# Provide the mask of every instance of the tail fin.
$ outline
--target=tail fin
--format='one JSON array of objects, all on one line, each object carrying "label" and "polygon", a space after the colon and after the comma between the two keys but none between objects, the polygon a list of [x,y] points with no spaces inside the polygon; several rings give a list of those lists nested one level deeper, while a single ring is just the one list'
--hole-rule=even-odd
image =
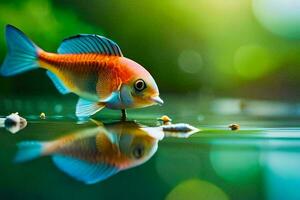
[{"label": "tail fin", "polygon": [[45,142],[33,141],[24,141],[26,142],[22,142],[18,143],[18,151],[17,153],[14,161],[17,163],[24,162],[37,158],[42,155],[44,147]]},{"label": "tail fin", "polygon": [[0,74],[4,76],[10,76],[14,75],[30,70],[34,69],[39,67],[37,62],[39,46],[38,48],[25,34],[15,27],[11,25],[6,25],[6,40],[8,49],[8,53],[4,61],[0,70]]}]

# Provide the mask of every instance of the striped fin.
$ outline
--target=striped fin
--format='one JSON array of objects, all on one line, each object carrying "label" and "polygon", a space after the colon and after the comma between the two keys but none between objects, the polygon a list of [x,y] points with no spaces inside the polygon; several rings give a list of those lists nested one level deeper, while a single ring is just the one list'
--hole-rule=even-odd
[{"label": "striped fin", "polygon": [[119,169],[113,166],[107,164],[101,163],[93,163],[66,156],[60,155],[55,155],[52,159],[56,166],[65,173],[74,178],[87,184],[93,184],[102,181],[119,172]]},{"label": "striped fin", "polygon": [[98,102],[94,102],[90,101],[80,98],[79,99],[76,106],[76,116],[79,118],[85,118],[89,117],[97,112],[103,108],[104,108],[105,105]]},{"label": "striped fin", "polygon": [[106,38],[105,37],[93,34],[81,34],[79,35],[73,36],[68,38],[64,40],[63,41],[57,51],[61,54],[71,54],[98,53],[106,55],[120,56],[121,57],[123,56],[121,50],[117,44],[111,40]]}]

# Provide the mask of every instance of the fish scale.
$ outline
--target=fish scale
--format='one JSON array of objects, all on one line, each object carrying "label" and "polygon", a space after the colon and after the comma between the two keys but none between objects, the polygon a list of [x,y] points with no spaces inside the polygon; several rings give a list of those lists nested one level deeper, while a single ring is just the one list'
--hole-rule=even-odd
[{"label": "fish scale", "polygon": [[[70,55],[66,54],[60,55],[51,55],[49,56],[47,52],[41,52],[40,55],[41,66],[49,70],[53,71],[56,75],[60,77],[63,82],[79,94],[86,93],[94,98],[102,95],[96,91],[100,92],[102,88],[97,89],[97,86],[101,87],[101,80],[98,76],[111,78],[116,77],[119,70],[118,67],[114,67],[114,62],[110,62],[111,59],[106,56],[94,54],[78,54]],[[109,81],[110,85],[105,85],[112,91],[116,89],[120,83],[120,79],[115,81],[117,82]],[[117,68],[113,70],[111,68]]]}]

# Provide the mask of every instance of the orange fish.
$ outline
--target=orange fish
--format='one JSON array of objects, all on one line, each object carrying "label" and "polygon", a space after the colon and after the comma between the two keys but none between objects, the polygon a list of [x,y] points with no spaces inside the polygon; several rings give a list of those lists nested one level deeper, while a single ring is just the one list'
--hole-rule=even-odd
[{"label": "orange fish", "polygon": [[157,149],[159,140],[163,139],[164,135],[161,129],[157,129],[150,127],[144,127],[132,122],[118,122],[118,123],[84,129],[75,133],[68,134],[60,138],[50,141],[25,141],[18,144],[19,150],[15,159],[16,162],[23,162],[31,160],[40,156],[51,156],[54,163],[57,167],[65,173],[78,180],[88,184],[92,184],[103,180],[121,171],[143,164],[153,156]]},{"label": "orange fish", "polygon": [[6,38],[8,49],[8,53],[1,68],[0,73],[4,76],[10,76],[34,69],[39,68],[47,69],[47,74],[53,82],[56,87],[62,94],[75,93],[80,97],[76,107],[76,116],[80,118],[89,117],[105,107],[112,109],[121,109],[124,118],[126,116],[125,108],[139,108],[149,106],[156,104],[163,104],[162,100],[159,96],[159,91],[155,81],[148,71],[143,67],[134,61],[124,57],[118,45],[111,40],[99,35],[91,34],[82,34],[65,39],[58,48],[57,53],[50,53],[43,50],[37,46],[23,33],[18,29],[11,25],[6,25]]}]

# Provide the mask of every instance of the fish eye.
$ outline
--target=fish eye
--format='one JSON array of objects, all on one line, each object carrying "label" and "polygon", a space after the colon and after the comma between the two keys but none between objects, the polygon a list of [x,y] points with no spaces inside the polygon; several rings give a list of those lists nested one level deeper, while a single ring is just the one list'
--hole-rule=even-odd
[{"label": "fish eye", "polygon": [[141,158],[143,156],[144,152],[144,147],[139,145],[137,146],[133,149],[133,156],[137,159]]},{"label": "fish eye", "polygon": [[136,80],[136,82],[134,83],[134,87],[136,91],[140,92],[146,88],[146,84],[144,80],[140,79]]}]

